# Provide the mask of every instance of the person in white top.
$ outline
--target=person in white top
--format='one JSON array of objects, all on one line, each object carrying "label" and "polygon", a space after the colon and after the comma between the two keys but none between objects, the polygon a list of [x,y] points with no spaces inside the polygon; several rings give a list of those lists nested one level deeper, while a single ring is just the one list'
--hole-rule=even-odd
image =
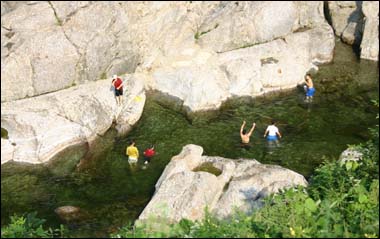
[{"label": "person in white top", "polygon": [[276,141],[278,140],[277,136],[279,136],[281,138],[282,136],[279,131],[277,127],[276,128],[275,123],[272,119],[271,125],[268,126],[264,134],[264,136],[265,138],[268,134],[267,140],[270,141]]}]

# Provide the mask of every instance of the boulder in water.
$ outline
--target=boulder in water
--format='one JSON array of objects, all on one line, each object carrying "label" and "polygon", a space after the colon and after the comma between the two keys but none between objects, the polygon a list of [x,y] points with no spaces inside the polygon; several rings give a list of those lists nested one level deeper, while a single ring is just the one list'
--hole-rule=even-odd
[{"label": "boulder in water", "polygon": [[77,220],[81,217],[81,210],[79,207],[71,206],[62,206],[55,209],[55,212],[63,221],[68,222],[72,221]]},{"label": "boulder in water", "polygon": [[[159,224],[177,222],[184,218],[192,220],[199,220],[203,218],[205,214],[205,206],[212,213],[219,218],[229,218],[233,213],[233,209],[236,207],[245,212],[249,213],[262,206],[262,199],[270,194],[279,192],[279,190],[299,185],[306,186],[307,182],[303,176],[288,169],[275,165],[270,165],[262,164],[255,160],[251,159],[243,159],[235,160],[214,156],[202,156],[203,148],[197,145],[186,145],[180,154],[173,157],[167,166],[156,184],[156,190],[151,200],[141,214],[137,223],[149,223],[153,222]],[[213,172],[217,171],[218,173],[209,172],[211,167]],[[209,166],[205,169],[205,165]]]}]

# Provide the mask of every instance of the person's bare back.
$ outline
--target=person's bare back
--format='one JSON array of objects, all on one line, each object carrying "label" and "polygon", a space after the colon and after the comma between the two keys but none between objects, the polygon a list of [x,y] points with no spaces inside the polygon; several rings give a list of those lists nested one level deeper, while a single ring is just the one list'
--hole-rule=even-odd
[{"label": "person's bare back", "polygon": [[249,143],[250,137],[246,135],[241,135],[242,144],[243,143]]},{"label": "person's bare back", "polygon": [[246,135],[246,133],[244,129],[244,127],[246,123],[246,121],[243,121],[243,123],[240,130],[240,134],[242,142],[242,143],[246,144],[249,143],[250,139],[250,137],[252,134],[254,130],[256,124],[254,123],[252,124],[252,128],[250,130]]}]

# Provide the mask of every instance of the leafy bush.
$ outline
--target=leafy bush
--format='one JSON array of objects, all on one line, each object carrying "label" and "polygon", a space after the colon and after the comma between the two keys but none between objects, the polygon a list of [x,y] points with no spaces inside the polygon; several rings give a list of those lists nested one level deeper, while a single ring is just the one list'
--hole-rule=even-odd
[{"label": "leafy bush", "polygon": [[51,228],[47,229],[43,229],[42,225],[45,223],[46,219],[40,219],[36,217],[37,213],[35,211],[34,213],[30,213],[25,216],[15,216],[17,215],[11,217],[11,223],[7,226],[1,229],[1,237],[4,238],[48,238],[55,237],[60,236],[58,237],[63,237],[64,230],[66,229],[61,225],[60,229],[52,230]]}]

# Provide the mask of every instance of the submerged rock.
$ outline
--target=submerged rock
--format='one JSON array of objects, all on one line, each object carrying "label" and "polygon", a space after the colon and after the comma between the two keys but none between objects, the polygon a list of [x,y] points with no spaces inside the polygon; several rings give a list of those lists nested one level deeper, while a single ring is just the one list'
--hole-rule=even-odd
[{"label": "submerged rock", "polygon": [[82,217],[81,213],[81,209],[79,207],[71,206],[63,206],[59,207],[54,210],[57,215],[58,215],[60,219],[66,222],[68,222],[78,220]]},{"label": "submerged rock", "polygon": [[[173,157],[167,166],[156,184],[156,190],[151,200],[140,215],[138,223],[142,223],[147,220],[156,218],[160,221],[177,222],[184,218],[192,220],[197,220],[204,217],[205,207],[219,218],[225,218],[232,215],[234,208],[241,210],[248,213],[261,206],[263,198],[271,193],[275,193],[282,189],[300,185],[306,186],[307,182],[303,176],[288,169],[275,165],[265,165],[251,159],[243,159],[235,160],[217,157],[202,156],[203,148],[196,145],[186,145],[180,154]],[[204,164],[211,165],[222,173],[214,174],[198,169]]]}]

